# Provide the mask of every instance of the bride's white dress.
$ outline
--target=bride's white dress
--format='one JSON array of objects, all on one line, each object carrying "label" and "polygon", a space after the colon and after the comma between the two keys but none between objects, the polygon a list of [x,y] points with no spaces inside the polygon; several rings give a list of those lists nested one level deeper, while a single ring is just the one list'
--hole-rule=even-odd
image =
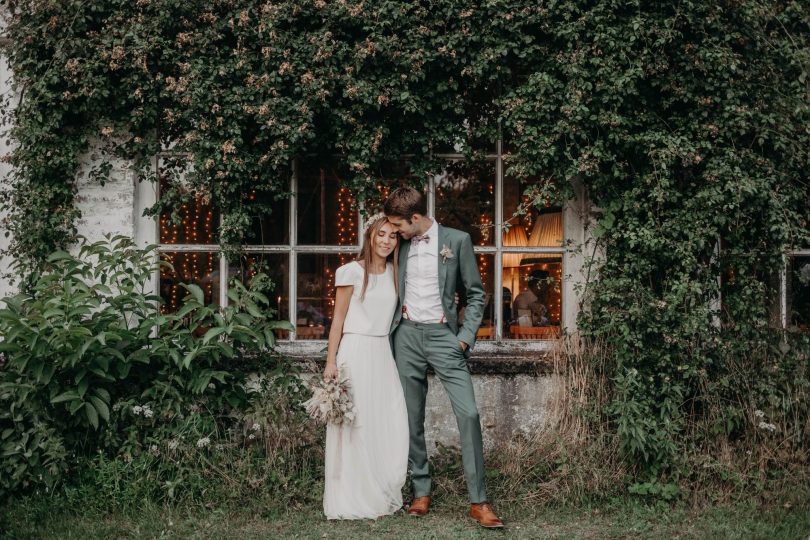
[{"label": "bride's white dress", "polygon": [[392,353],[388,333],[397,302],[392,264],[388,264],[384,273],[378,275],[370,274],[364,300],[360,300],[363,278],[363,267],[355,261],[338,268],[335,275],[335,286],[352,285],[353,290],[336,359],[338,370],[347,370],[352,388],[352,396],[355,407],[355,420],[351,426],[328,425],[326,437],[324,511],[327,519],[353,519],[374,518],[395,512],[402,506],[402,488],[406,477],[408,454],[408,435],[407,412],[403,392]]}]

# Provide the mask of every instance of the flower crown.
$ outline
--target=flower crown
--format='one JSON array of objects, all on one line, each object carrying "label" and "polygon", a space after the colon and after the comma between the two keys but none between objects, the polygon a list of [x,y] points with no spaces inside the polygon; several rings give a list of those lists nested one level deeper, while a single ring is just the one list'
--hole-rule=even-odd
[{"label": "flower crown", "polygon": [[382,212],[373,215],[367,219],[363,227],[363,231],[364,235],[376,222],[386,218],[386,215]]}]

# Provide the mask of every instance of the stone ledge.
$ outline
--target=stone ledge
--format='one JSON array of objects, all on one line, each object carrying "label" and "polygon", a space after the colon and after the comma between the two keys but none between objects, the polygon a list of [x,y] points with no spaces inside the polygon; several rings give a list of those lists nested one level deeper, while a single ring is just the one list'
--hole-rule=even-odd
[{"label": "stone ledge", "polygon": [[[539,342],[515,345],[508,345],[488,343],[476,348],[468,361],[468,365],[471,373],[479,375],[532,375],[537,376],[553,374],[553,363],[550,357],[550,346],[537,346]],[[278,344],[278,352],[283,355],[294,360],[304,372],[316,372],[320,371],[325,360],[325,342],[283,342]]]}]

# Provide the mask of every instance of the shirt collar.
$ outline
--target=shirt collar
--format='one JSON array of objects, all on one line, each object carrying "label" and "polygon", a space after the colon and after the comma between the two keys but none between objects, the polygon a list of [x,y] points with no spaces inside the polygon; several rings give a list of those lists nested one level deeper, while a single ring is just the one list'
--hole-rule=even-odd
[{"label": "shirt collar", "polygon": [[434,218],[431,226],[425,234],[429,236],[431,240],[435,238],[438,242],[438,230],[439,226],[438,221]]}]

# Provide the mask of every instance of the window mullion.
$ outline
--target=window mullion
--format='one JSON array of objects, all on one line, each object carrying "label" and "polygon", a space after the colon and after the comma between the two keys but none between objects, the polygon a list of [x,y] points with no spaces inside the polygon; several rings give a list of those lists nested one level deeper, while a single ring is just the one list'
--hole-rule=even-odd
[{"label": "window mullion", "polygon": [[[297,241],[297,220],[298,172],[298,160],[293,160],[292,172],[290,182],[289,213],[290,248],[288,269],[288,311],[291,324],[295,327],[297,319],[297,255],[296,251]],[[289,332],[289,339],[294,342],[296,338],[295,332]]]},{"label": "window mullion", "polygon": [[494,283],[494,309],[495,341],[499,342],[503,339],[502,332],[504,326],[502,321],[503,317],[503,257],[502,234],[503,212],[503,172],[502,149],[502,140],[500,137],[496,143],[496,151],[495,170],[496,174],[495,185],[495,221],[493,234],[495,238],[495,245],[496,251],[494,264],[495,268]]}]

